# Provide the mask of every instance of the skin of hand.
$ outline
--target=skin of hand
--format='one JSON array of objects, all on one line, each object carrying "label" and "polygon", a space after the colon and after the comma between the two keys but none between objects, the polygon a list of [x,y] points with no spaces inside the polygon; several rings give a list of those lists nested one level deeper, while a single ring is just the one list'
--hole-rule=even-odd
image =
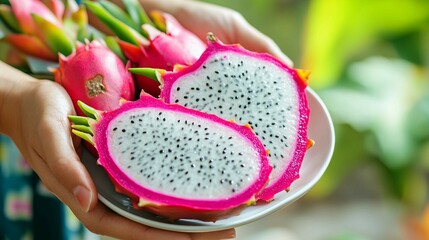
[{"label": "skin of hand", "polygon": [[67,93],[61,86],[54,82],[46,80],[37,80],[5,64],[0,62],[0,128],[0,132],[11,137],[19,149],[24,158],[38,175],[46,187],[71,209],[80,221],[92,232],[120,239],[156,240],[161,239],[181,239],[185,240],[198,239],[226,239],[235,237],[235,230],[227,230],[218,232],[193,234],[170,232],[149,227],[129,220],[111,211],[97,200],[97,191],[85,167],[81,162],[76,150],[80,145],[80,141],[71,135],[70,124],[67,116],[75,113],[72,103]]}]

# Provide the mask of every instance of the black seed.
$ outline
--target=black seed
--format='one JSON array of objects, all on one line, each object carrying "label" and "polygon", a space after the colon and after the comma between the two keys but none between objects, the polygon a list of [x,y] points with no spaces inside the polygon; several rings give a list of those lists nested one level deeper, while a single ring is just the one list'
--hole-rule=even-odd
[{"label": "black seed", "polygon": [[117,127],[113,128],[113,131],[116,131],[117,129]]}]

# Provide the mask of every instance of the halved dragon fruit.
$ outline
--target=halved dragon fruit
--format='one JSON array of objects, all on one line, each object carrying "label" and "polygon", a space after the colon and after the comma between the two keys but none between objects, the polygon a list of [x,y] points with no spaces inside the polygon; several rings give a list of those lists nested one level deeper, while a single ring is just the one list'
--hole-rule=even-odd
[{"label": "halved dragon fruit", "polygon": [[214,115],[186,108],[176,104],[167,104],[145,93],[140,99],[134,102],[124,102],[119,109],[108,112],[99,112],[80,102],[79,106],[89,117],[70,116],[75,134],[94,144],[99,154],[99,162],[105,169],[115,184],[116,190],[129,196],[136,208],[142,208],[170,219],[198,219],[206,221],[214,221],[239,213],[241,209],[255,202],[255,196],[265,186],[272,168],[268,163],[266,150],[249,126],[243,126],[222,119]]},{"label": "halved dragon fruit", "polygon": [[176,67],[175,72],[166,72],[166,70],[141,68],[130,69],[131,72],[148,76],[158,79],[163,84],[160,96],[166,103],[175,103],[206,112],[215,114],[225,119],[233,119],[242,124],[250,124],[269,152],[269,160],[273,168],[269,185],[256,197],[267,201],[272,200],[277,193],[284,190],[288,190],[293,181],[299,178],[299,170],[307,149],[313,142],[307,138],[307,128],[309,117],[309,109],[305,91],[307,84],[308,72],[291,68],[270,55],[248,51],[238,45],[225,45],[216,39],[214,35],[208,34],[208,48],[196,63],[188,67]]}]

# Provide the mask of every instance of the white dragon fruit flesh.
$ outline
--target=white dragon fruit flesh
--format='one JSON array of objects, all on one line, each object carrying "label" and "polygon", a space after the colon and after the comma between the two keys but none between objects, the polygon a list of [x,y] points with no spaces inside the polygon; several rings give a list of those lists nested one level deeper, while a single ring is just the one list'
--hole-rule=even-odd
[{"label": "white dragon fruit flesh", "polygon": [[138,101],[126,102],[113,111],[103,112],[96,110],[80,102],[79,106],[88,117],[70,116],[74,133],[93,144],[99,153],[98,163],[103,166],[115,185],[117,191],[128,195],[136,208],[146,210],[170,219],[197,219],[205,221],[213,221],[238,214],[241,210],[255,202],[256,196],[266,184],[272,168],[268,162],[266,149],[248,125],[239,125],[231,121],[224,120],[212,114],[205,113],[175,104],[167,104],[144,93]]},{"label": "white dragon fruit flesh", "polygon": [[291,68],[268,54],[251,52],[238,45],[224,45],[211,34],[208,34],[208,48],[194,64],[188,67],[178,66],[172,73],[159,69],[137,68],[129,70],[134,73],[146,75],[159,80],[162,86],[160,98],[166,102],[180,104],[187,107],[214,114],[226,119],[233,119],[240,124],[250,124],[269,152],[269,161],[273,168],[269,183],[256,198],[268,201],[272,200],[278,192],[289,189],[292,183],[299,178],[299,170],[308,147],[313,143],[307,136],[307,127],[309,119],[309,110],[306,93],[307,81],[309,72]]}]

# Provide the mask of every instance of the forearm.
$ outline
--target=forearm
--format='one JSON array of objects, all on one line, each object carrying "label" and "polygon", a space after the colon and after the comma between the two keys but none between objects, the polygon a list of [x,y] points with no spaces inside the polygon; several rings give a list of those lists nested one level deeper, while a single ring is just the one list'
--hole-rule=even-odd
[{"label": "forearm", "polygon": [[18,123],[19,118],[18,114],[19,114],[20,99],[30,87],[31,88],[37,81],[30,76],[25,74],[14,68],[0,61],[0,128],[0,133],[2,133],[10,136],[14,134],[19,127]]}]

